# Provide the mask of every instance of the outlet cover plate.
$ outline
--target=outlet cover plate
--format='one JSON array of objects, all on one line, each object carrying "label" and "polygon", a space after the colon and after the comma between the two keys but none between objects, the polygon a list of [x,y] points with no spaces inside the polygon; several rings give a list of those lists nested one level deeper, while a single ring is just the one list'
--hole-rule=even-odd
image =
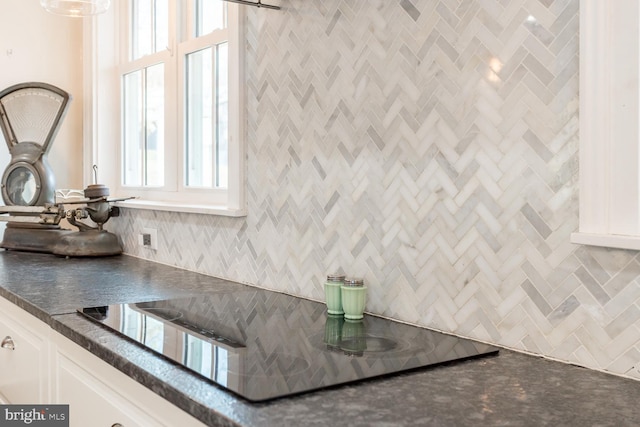
[{"label": "outlet cover plate", "polygon": [[[150,249],[157,250],[158,248],[158,244],[157,229],[149,228],[143,228],[140,233],[138,237],[138,241],[139,245]],[[144,239],[144,235],[149,235],[150,239],[150,245],[145,245]]]}]

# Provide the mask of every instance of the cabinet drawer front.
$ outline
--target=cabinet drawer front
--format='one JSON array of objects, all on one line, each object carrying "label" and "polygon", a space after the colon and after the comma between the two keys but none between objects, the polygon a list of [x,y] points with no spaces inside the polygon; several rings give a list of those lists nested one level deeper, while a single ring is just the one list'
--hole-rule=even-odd
[{"label": "cabinet drawer front", "polygon": [[116,369],[57,333],[52,334],[55,350],[53,367],[55,372],[54,376],[53,403],[70,404],[70,427],[83,427],[88,426],[97,427],[114,425],[148,427],[205,427],[202,423]]},{"label": "cabinet drawer front", "polygon": [[82,368],[63,356],[59,356],[58,360],[57,383],[57,399],[59,403],[69,404],[70,414],[70,427],[99,426],[107,427],[116,425],[129,426],[158,426],[157,422],[149,417],[116,392]]}]

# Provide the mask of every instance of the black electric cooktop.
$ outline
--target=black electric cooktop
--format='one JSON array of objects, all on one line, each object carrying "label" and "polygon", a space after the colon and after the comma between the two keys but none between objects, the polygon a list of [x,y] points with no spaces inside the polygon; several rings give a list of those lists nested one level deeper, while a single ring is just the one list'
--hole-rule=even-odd
[{"label": "black electric cooktop", "polygon": [[489,345],[368,315],[361,321],[349,321],[340,316],[328,315],[323,304],[269,291],[251,288],[227,291],[186,298],[78,309],[86,316],[198,374],[210,381],[251,401],[261,401],[430,366],[497,353],[498,349]]}]

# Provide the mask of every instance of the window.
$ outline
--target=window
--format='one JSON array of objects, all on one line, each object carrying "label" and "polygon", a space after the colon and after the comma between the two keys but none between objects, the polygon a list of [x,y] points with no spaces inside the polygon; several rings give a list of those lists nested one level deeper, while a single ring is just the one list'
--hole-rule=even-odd
[{"label": "window", "polygon": [[[89,45],[92,53],[91,60],[85,64],[85,73],[91,73],[90,88],[84,87],[93,95],[90,121],[91,159],[84,158],[87,164],[98,164],[101,181],[107,179],[113,196],[139,198],[123,204],[128,207],[208,213],[237,216],[244,215],[244,140],[242,121],[243,94],[241,84],[241,23],[238,5],[217,0],[129,0],[115,3],[108,14],[96,17],[85,31],[85,46]],[[103,123],[118,123],[116,129],[106,129]]]},{"label": "window", "polygon": [[581,0],[580,7],[581,22],[580,67],[580,231],[571,235],[572,243],[632,249],[640,249],[640,69],[640,35],[638,28],[640,17],[638,3],[634,0],[617,0],[613,2],[604,2],[600,0]]}]

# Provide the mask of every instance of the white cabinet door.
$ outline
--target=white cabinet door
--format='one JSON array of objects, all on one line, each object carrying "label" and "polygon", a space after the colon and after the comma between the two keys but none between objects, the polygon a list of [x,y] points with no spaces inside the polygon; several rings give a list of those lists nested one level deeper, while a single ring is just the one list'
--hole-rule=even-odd
[{"label": "white cabinet door", "polygon": [[0,298],[0,341],[3,345],[0,349],[0,401],[15,404],[43,404],[48,403],[49,397],[48,387],[49,381],[49,346],[48,337],[50,327],[3,298]]},{"label": "white cabinet door", "polygon": [[55,370],[54,403],[69,404],[70,427],[109,427],[113,426],[132,427],[153,427],[157,426],[168,427],[204,427],[204,425],[190,415],[181,410],[108,364],[54,331],[52,335],[56,350],[54,358]]}]

